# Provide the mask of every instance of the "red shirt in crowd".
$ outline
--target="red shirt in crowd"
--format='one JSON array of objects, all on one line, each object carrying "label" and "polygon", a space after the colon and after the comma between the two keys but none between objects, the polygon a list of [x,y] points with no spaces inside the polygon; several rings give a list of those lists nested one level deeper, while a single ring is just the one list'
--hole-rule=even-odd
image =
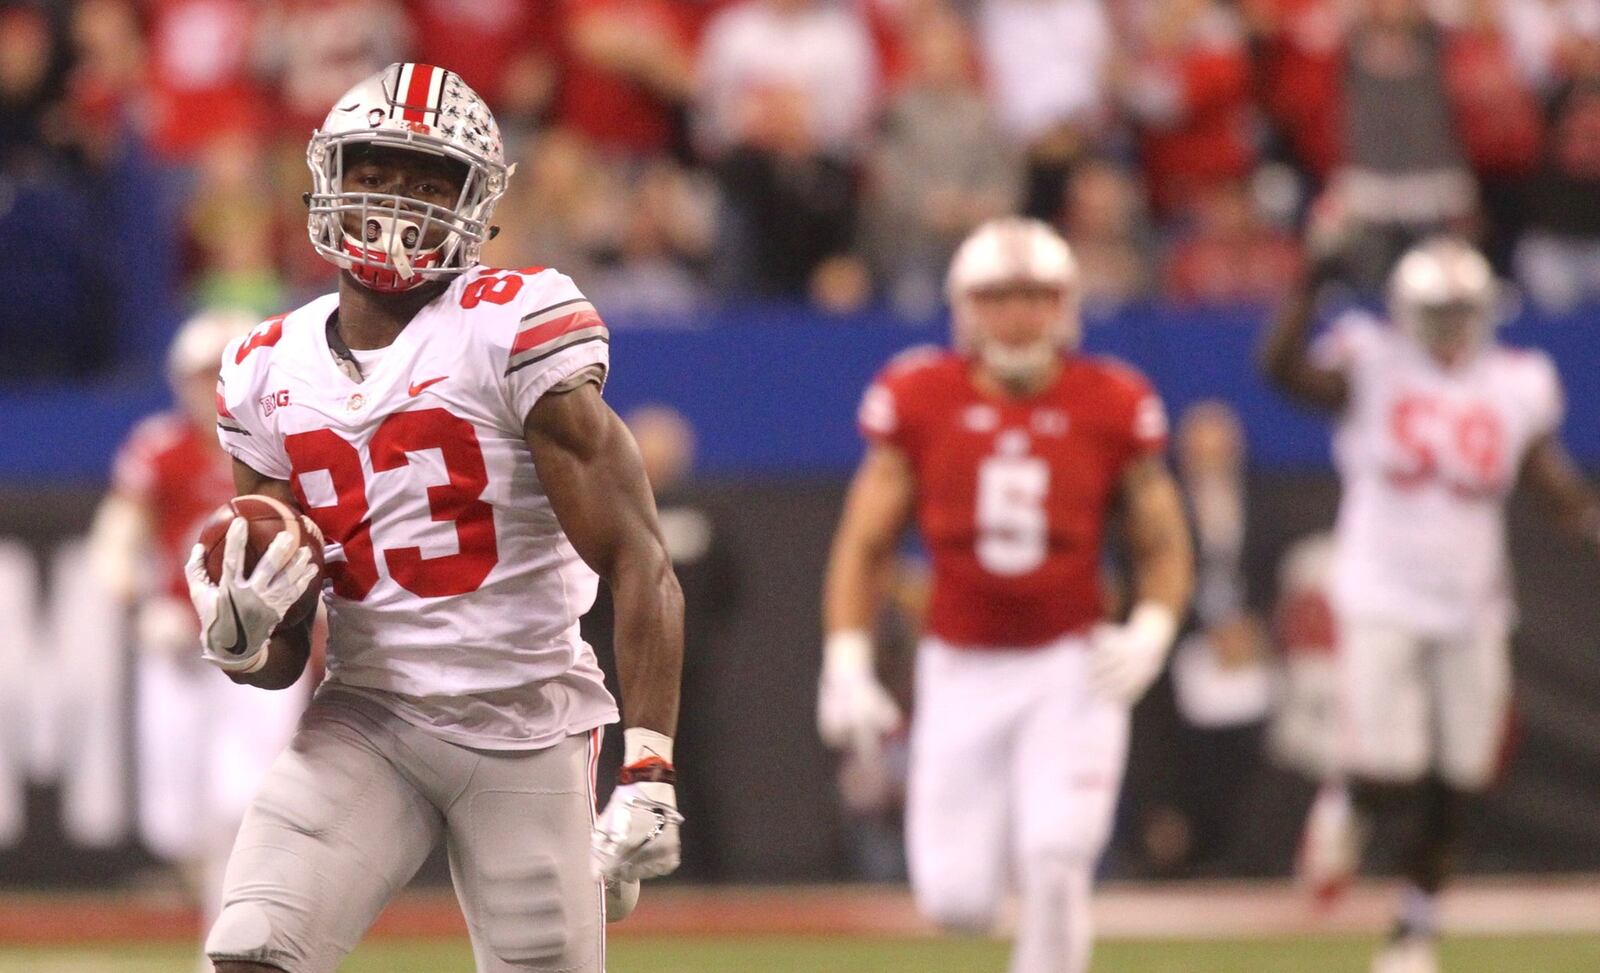
[{"label": "red shirt in crowd", "polygon": [[1243,45],[1188,50],[1176,55],[1172,65],[1181,99],[1180,115],[1167,125],[1146,127],[1142,137],[1144,163],[1153,203],[1158,211],[1169,212],[1180,207],[1206,189],[1246,178],[1256,161],[1250,132],[1252,101],[1250,65]]},{"label": "red shirt in crowd", "polygon": [[150,23],[149,93],[151,112],[150,145],[169,159],[191,161],[194,153],[217,134],[236,130],[259,131],[264,123],[264,95],[250,72],[257,6],[247,0],[150,0],[147,6]]},{"label": "red shirt in crowd", "polygon": [[[603,151],[640,154],[660,153],[671,146],[675,113],[670,101],[643,81],[584,58],[568,42],[555,113],[560,124],[583,135]],[[564,0],[564,15],[568,36],[587,17],[605,17],[627,23],[630,29],[675,46],[681,56],[692,60],[696,45],[696,34],[703,12],[698,5],[674,0]]]},{"label": "red shirt in crowd", "polygon": [[410,0],[407,5],[413,28],[415,61],[447,67],[493,105],[502,99],[508,71],[516,59],[530,52],[553,59],[559,49],[561,28],[559,0]]},{"label": "red shirt in crowd", "polygon": [[1243,303],[1266,304],[1280,299],[1298,275],[1302,257],[1296,242],[1286,234],[1263,230],[1244,238],[1232,239],[1215,236],[1198,236],[1176,245],[1168,266],[1164,288],[1168,296],[1182,303],[1221,304]]},{"label": "red shirt in crowd", "polygon": [[1261,89],[1266,110],[1280,128],[1301,165],[1318,177],[1327,177],[1339,160],[1341,139],[1340,91],[1343,56],[1343,23],[1333,0],[1255,0],[1258,14],[1269,25],[1262,46],[1259,68]]},{"label": "red shirt in crowd", "polygon": [[1446,79],[1463,147],[1473,168],[1480,173],[1515,177],[1531,172],[1537,163],[1543,134],[1539,106],[1518,72],[1505,38],[1496,30],[1464,30],[1452,34],[1446,54]]}]

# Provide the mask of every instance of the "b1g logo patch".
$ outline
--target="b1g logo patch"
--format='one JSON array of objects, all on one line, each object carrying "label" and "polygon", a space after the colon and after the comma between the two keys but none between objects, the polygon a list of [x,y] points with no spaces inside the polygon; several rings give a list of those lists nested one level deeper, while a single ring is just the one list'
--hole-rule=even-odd
[{"label": "b1g logo patch", "polygon": [[263,417],[269,417],[278,408],[287,406],[291,403],[288,389],[281,389],[263,396],[259,400]]}]

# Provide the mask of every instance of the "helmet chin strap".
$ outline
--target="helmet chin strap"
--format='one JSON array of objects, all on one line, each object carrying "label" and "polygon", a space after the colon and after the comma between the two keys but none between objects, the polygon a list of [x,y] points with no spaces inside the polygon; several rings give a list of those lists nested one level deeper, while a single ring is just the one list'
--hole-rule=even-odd
[{"label": "helmet chin strap", "polygon": [[981,342],[979,349],[979,360],[1000,382],[1012,386],[1029,386],[1038,381],[1049,369],[1057,354],[1055,345],[1050,340],[1040,340],[1021,347],[1008,346],[992,340]]}]

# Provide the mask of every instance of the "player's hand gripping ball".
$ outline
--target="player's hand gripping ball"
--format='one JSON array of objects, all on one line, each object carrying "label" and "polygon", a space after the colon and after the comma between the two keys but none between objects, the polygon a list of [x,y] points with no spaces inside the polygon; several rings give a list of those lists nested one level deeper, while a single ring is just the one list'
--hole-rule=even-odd
[{"label": "player's hand gripping ball", "polygon": [[323,538],[313,523],[272,497],[253,495],[233,499],[213,513],[204,526],[186,567],[191,597],[201,621],[203,657],[227,671],[251,672],[265,661],[262,651],[275,631],[304,622],[316,608],[323,575]]}]

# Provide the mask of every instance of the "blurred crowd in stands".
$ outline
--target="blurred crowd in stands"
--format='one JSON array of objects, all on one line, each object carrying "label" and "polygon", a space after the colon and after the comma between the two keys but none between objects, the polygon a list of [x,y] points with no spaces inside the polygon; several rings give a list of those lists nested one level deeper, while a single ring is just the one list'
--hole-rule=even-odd
[{"label": "blurred crowd in stands", "polygon": [[[1374,292],[1397,249],[1441,227],[1471,232],[1536,302],[1561,312],[1600,293],[1600,0],[77,0],[0,0],[0,259],[37,271],[0,318],[0,342],[29,305],[101,339],[98,354],[113,355],[125,338],[105,329],[162,330],[185,305],[220,302],[276,311],[328,287],[332,272],[304,242],[305,140],[335,99],[353,82],[395,60],[417,59],[455,69],[495,108],[517,168],[486,263],[554,265],[573,275],[610,316],[674,314],[733,297],[803,299],[835,312],[882,300],[913,316],[937,308],[943,265],[963,232],[989,215],[1018,210],[1059,224],[1079,252],[1091,305],[1159,298],[1181,303],[1265,302],[1281,292],[1305,258],[1301,241],[1339,233],[1352,286]],[[26,367],[80,369],[98,352],[54,348]]]}]

